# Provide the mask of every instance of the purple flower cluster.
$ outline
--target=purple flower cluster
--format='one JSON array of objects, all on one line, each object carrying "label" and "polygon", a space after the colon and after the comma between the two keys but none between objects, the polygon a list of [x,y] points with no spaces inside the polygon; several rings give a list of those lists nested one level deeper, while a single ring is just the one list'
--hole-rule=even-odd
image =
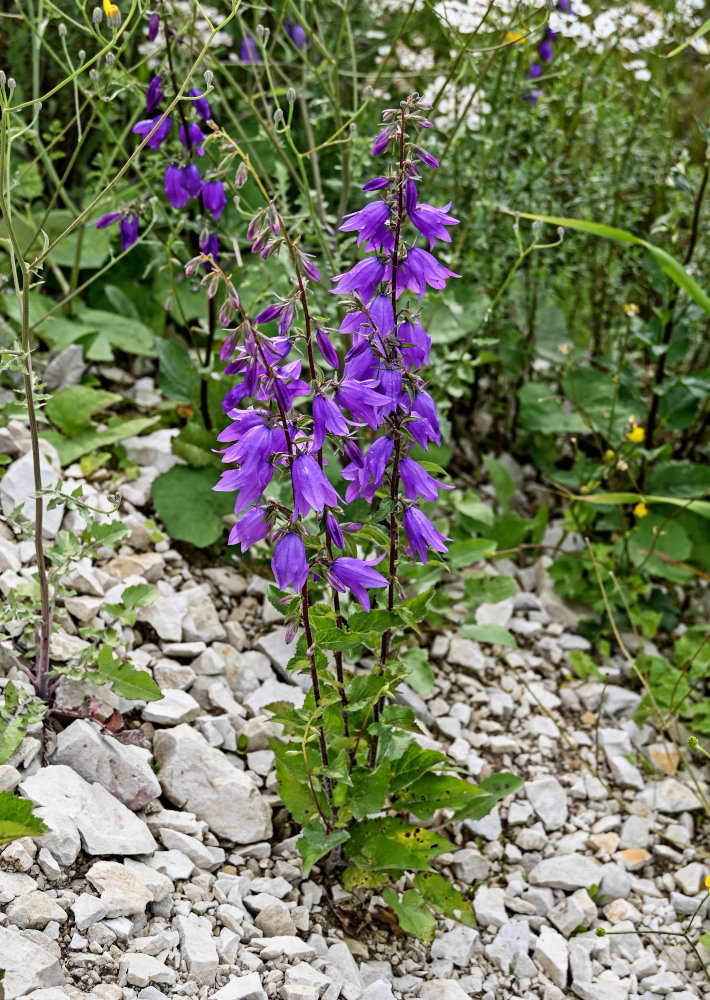
[{"label": "purple flower cluster", "polygon": [[[199,199],[203,209],[217,222],[226,205],[226,195],[221,179],[205,180],[193,158],[205,156],[204,143],[206,137],[198,121],[207,122],[212,118],[209,103],[198,88],[190,88],[181,111],[178,138],[185,151],[172,157],[165,170],[164,187],[167,198],[173,208],[181,209],[192,199]],[[148,148],[158,151],[171,133],[173,122],[167,113],[159,111],[165,97],[163,89],[163,75],[155,74],[149,83],[145,98],[147,117],[137,122],[131,131],[144,139]],[[109,213],[98,220],[97,227],[102,228],[119,219],[122,250],[130,249],[138,240],[138,215],[133,211]],[[201,251],[216,260],[218,252],[217,238],[203,226],[200,242]],[[155,12],[149,19],[148,36],[152,42],[157,36],[160,25],[160,16]]]},{"label": "purple flower cluster", "polygon": [[[216,489],[236,492],[235,509],[237,520],[228,540],[244,549],[272,533],[274,575],[280,588],[304,589],[310,576],[327,581],[337,592],[349,592],[369,611],[369,590],[389,587],[391,605],[394,583],[374,568],[384,557],[369,559],[334,552],[353,551],[361,525],[341,523],[342,503],[362,498],[371,503],[388,495],[391,532],[390,571],[396,560],[400,522],[406,536],[409,556],[426,562],[430,551],[445,552],[447,541],[420,507],[421,501],[435,501],[443,485],[410,452],[416,443],[424,449],[441,440],[436,407],[420,371],[429,359],[431,340],[405,292],[421,300],[427,288],[444,289],[449,278],[460,277],[433,256],[436,241],[451,242],[449,228],[457,224],[447,205],[440,208],[419,200],[420,166],[438,167],[435,157],[409,139],[414,129],[431,127],[424,114],[427,109],[414,95],[397,110],[387,111],[372,154],[378,156],[393,148],[398,162],[386,175],[365,183],[363,190],[378,192],[378,198],[344,219],[340,230],[355,233],[367,256],[334,279],[333,294],[348,296],[349,309],[338,329],[350,342],[341,365],[331,339],[333,331],[309,315],[306,279],[320,281],[317,269],[283,231],[283,223],[272,204],[258,214],[246,231],[253,250],[266,258],[286,245],[296,272],[293,294],[269,305],[251,321],[242,311],[240,324],[231,331],[221,350],[226,373],[239,375],[239,383],[227,393],[223,406],[231,421],[219,439],[226,447],[222,460],[238,465],[225,471]],[[288,506],[265,494],[275,476],[290,478],[292,503]],[[336,473],[323,459],[325,439],[344,457],[340,493]],[[291,351],[305,335],[307,363]],[[292,328],[298,307],[303,314],[306,332]],[[316,359],[333,372],[324,374]],[[429,249],[415,245],[423,238]]]},{"label": "purple flower cluster", "polygon": [[[538,46],[538,58],[531,63],[529,70],[529,78],[534,81],[544,74],[544,64],[550,64],[554,57],[554,45],[557,41],[559,36],[557,32],[547,26],[542,40]],[[539,100],[543,92],[537,88],[533,87],[523,94],[523,98],[533,106],[537,106]],[[561,13],[573,15],[571,0],[557,0],[556,9]]]}]

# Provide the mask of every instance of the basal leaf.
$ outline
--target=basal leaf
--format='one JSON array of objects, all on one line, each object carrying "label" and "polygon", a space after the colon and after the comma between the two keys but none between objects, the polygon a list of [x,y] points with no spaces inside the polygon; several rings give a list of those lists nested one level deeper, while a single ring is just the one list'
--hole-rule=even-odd
[{"label": "basal leaf", "polygon": [[21,798],[8,791],[0,792],[0,845],[5,844],[21,837],[39,837],[50,829],[42,820],[32,814],[32,802]]},{"label": "basal leaf", "polygon": [[12,681],[7,681],[3,693],[3,701],[0,705],[0,764],[5,763],[20,745],[26,733],[28,726],[42,719],[46,710],[46,706],[42,700],[33,696],[25,694],[23,690],[17,688]]},{"label": "basal leaf", "polygon": [[195,469],[177,464],[167,472],[157,477],[153,485],[153,499],[158,513],[171,537],[188,542],[198,547],[206,547],[216,542],[225,535],[222,517],[233,510],[234,500],[232,494],[213,490],[217,477],[213,468]]},{"label": "basal leaf", "polygon": [[476,926],[476,920],[472,904],[445,878],[437,873],[420,872],[413,879],[414,886],[429,905],[444,915],[470,926]]},{"label": "basal leaf", "polygon": [[107,409],[122,398],[120,395],[84,385],[75,385],[59,390],[48,399],[45,406],[46,412],[51,421],[67,435],[71,437],[82,431],[91,429],[91,417],[96,413]]},{"label": "basal leaf", "polygon": [[433,940],[436,928],[435,918],[419,893],[413,890],[406,890],[400,899],[399,894],[391,888],[386,888],[382,893],[384,901],[390,906],[395,913],[403,931],[410,933],[426,943]]},{"label": "basal leaf", "polygon": [[345,830],[336,830],[327,835],[322,827],[307,827],[302,830],[302,834],[297,843],[303,859],[303,874],[307,877],[315,863],[322,857],[326,855],[336,846],[348,840],[350,834]]},{"label": "basal leaf", "polygon": [[511,632],[502,626],[490,623],[492,624],[476,625],[472,624],[464,625],[459,629],[459,634],[465,637],[481,642],[505,646],[516,649],[517,647],[517,641]]}]

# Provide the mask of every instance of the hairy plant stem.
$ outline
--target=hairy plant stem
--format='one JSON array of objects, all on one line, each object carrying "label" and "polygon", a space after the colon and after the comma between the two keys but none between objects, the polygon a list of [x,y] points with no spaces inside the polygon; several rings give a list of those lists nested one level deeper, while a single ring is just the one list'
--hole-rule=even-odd
[{"label": "hairy plant stem", "polygon": [[[29,312],[30,308],[29,298],[31,275],[21,251],[12,222],[7,193],[5,189],[5,162],[8,155],[7,136],[10,127],[8,111],[4,108],[0,122],[0,212],[6,228],[12,251],[13,269],[16,278],[15,267],[19,267],[22,278],[19,300],[21,316],[21,348],[23,359],[23,386],[28,415],[31,444],[34,490],[38,493],[42,488],[40,443],[39,439],[34,396],[34,377],[31,352]],[[53,607],[50,597],[46,562],[42,543],[43,523],[43,500],[39,495],[35,500],[35,520],[34,533],[35,555],[40,593],[41,619],[36,628],[35,668],[32,680],[38,696],[46,701],[49,696],[49,672],[50,668],[49,647],[52,627]]]}]

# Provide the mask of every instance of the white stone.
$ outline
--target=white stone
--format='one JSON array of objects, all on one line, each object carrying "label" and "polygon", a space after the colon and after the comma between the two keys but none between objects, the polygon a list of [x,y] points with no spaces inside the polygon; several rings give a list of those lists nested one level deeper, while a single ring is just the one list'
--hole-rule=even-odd
[{"label": "white stone", "polygon": [[159,581],[157,585],[158,589],[158,597],[154,601],[138,610],[137,621],[149,624],[162,640],[178,641],[182,639],[183,631],[182,624],[188,609],[188,604],[183,592],[178,593],[165,581]]},{"label": "white stone", "polygon": [[261,985],[260,975],[254,972],[238,977],[231,977],[228,983],[212,995],[211,1000],[266,1000],[267,996]]},{"label": "white stone", "polygon": [[105,901],[88,893],[81,893],[70,907],[74,914],[75,924],[78,931],[83,931],[95,923],[101,920],[108,915],[109,907]]},{"label": "white stone", "polygon": [[178,435],[179,431],[173,428],[164,428],[143,436],[134,436],[125,438],[120,442],[126,451],[126,456],[128,460],[140,466],[148,467],[160,474],[166,472],[181,461],[171,450],[172,439]]},{"label": "white stone", "polygon": [[449,960],[459,967],[466,968],[470,963],[478,934],[473,928],[460,924],[452,930],[439,935],[431,945],[431,958]]},{"label": "white stone", "polygon": [[21,779],[21,774],[15,767],[6,763],[0,766],[0,792],[7,791],[14,791]]},{"label": "white stone", "polygon": [[556,830],[564,825],[568,817],[568,809],[565,791],[557,779],[551,776],[528,782],[525,786],[526,795],[538,817],[548,831]]},{"label": "white stone", "polygon": [[101,861],[94,864],[85,875],[87,879],[101,894],[101,900],[108,907],[107,916],[111,918],[143,913],[148,903],[153,902],[153,895],[139,878],[119,862]]},{"label": "white stone", "polygon": [[212,748],[198,732],[186,725],[179,725],[173,729],[157,731],[154,738],[154,756],[160,768],[158,776],[165,795],[177,805],[184,806],[206,822],[215,834],[240,844],[251,843],[270,838],[272,834],[271,811],[254,784],[244,773],[236,769],[219,750]]},{"label": "white stone", "polygon": [[454,980],[440,979],[433,979],[424,983],[421,988],[418,995],[421,1000],[470,1000],[469,994],[463,990],[461,986]]},{"label": "white stone", "polygon": [[96,724],[83,719],[77,719],[58,735],[56,751],[52,758],[53,763],[67,765],[89,782],[97,782],[131,810],[138,810],[161,795],[160,784],[150,766],[150,754],[148,750],[134,745],[126,744],[107,736],[102,736]]},{"label": "white stone", "polygon": [[579,888],[587,888],[593,884],[599,884],[601,873],[599,863],[587,856],[575,854],[571,854],[542,860],[530,872],[528,877],[531,885],[562,889],[568,891],[572,891]]},{"label": "white stone", "polygon": [[174,886],[172,880],[152,866],[129,857],[124,860],[123,864],[127,871],[138,879],[152,896],[154,901],[159,902],[164,899],[174,891]]},{"label": "white stone", "polygon": [[667,778],[660,781],[651,783],[638,795],[638,799],[645,805],[662,813],[676,813],[700,809],[702,808],[702,803],[693,790],[687,787],[674,778]]},{"label": "white stone", "polygon": [[451,640],[447,656],[448,663],[457,666],[461,666],[474,670],[478,673],[484,674],[486,666],[486,659],[482,652],[478,643],[466,638],[454,636]]},{"label": "white stone", "polygon": [[38,989],[64,986],[65,979],[59,959],[50,951],[24,936],[20,932],[10,928],[0,927],[0,968],[5,969],[5,976],[2,982],[5,1000],[12,1000]]},{"label": "white stone", "polygon": [[505,908],[504,899],[505,894],[503,890],[481,886],[475,894],[473,902],[474,911],[478,922],[485,927],[502,927],[509,919]]},{"label": "white stone", "polygon": [[299,687],[272,679],[266,679],[257,690],[244,699],[243,704],[254,716],[260,715],[264,706],[273,702],[288,701],[297,708],[302,707],[306,694]]},{"label": "white stone", "polygon": [[264,961],[277,960],[283,957],[287,960],[296,958],[302,960],[314,957],[316,953],[313,947],[296,936],[286,935],[281,935],[263,939],[253,939],[251,943],[259,948],[260,958]]},{"label": "white stone", "polygon": [[56,901],[42,891],[36,890],[17,897],[7,908],[6,912],[10,922],[21,928],[42,929],[51,921],[63,922],[67,919],[65,911],[60,907]]},{"label": "white stone", "polygon": [[166,848],[182,851],[197,867],[209,870],[217,867],[224,859],[224,853],[222,850],[222,857],[221,861],[213,855],[214,848],[209,847],[194,837],[166,828],[160,828],[160,837]]},{"label": "white stone", "polygon": [[[16,507],[22,505],[21,515],[25,520],[35,523],[35,500],[30,498],[30,494],[35,491],[35,486],[32,454],[28,452],[8,466],[0,482],[0,502],[4,516],[10,515]],[[53,488],[62,475],[57,450],[48,442],[40,438],[40,475],[42,488]],[[53,509],[48,510],[48,500],[43,500],[43,536],[54,539],[61,524],[64,514],[64,508],[61,504]]]},{"label": "white stone", "polygon": [[543,925],[532,958],[559,989],[565,989],[567,982],[569,954],[567,941],[559,933],[548,927]]},{"label": "white stone", "polygon": [[[78,830],[87,853],[93,855],[120,855],[149,854],[158,847],[147,826],[124,805],[111,795],[101,784],[88,782],[66,765],[50,765],[25,779],[19,786],[21,794],[36,804],[62,814],[72,822]],[[50,843],[45,844],[54,853]]]},{"label": "white stone", "polygon": [[[364,989],[361,1000],[395,1000],[391,984],[379,978]],[[298,1000],[295,996],[292,1000]]]},{"label": "white stone", "polygon": [[455,852],[450,866],[455,877],[469,885],[486,879],[490,871],[490,861],[477,850],[467,848]]},{"label": "white stone", "polygon": [[156,958],[149,955],[136,953],[126,953],[121,960],[119,967],[119,980],[134,986],[145,987],[152,982],[169,985],[173,985],[177,977],[175,971]]},{"label": "white stone", "polygon": [[172,726],[193,721],[201,712],[201,708],[198,702],[188,692],[178,689],[169,689],[164,691],[161,699],[148,703],[143,710],[142,715],[145,720],[164,726]]},{"label": "white stone", "polygon": [[569,937],[572,932],[585,923],[585,914],[579,902],[572,896],[562,900],[558,903],[548,912],[547,916],[549,920],[565,937]]},{"label": "white stone", "polygon": [[198,982],[210,984],[214,982],[219,962],[215,940],[212,934],[212,926],[207,919],[192,913],[177,917],[175,923],[180,936],[180,949],[186,963],[188,972],[196,978]]},{"label": "white stone", "polygon": [[694,862],[674,872],[673,876],[683,893],[689,896],[693,896],[699,892],[703,886],[708,872],[707,866]]},{"label": "white stone", "polygon": [[201,640],[208,643],[217,640],[222,640],[226,638],[226,633],[224,627],[220,621],[211,596],[211,592],[208,584],[183,590],[179,593],[186,599],[188,607],[187,614],[183,622],[183,638],[187,641]]},{"label": "white stone", "polygon": [[483,603],[479,605],[475,612],[476,621],[478,625],[495,624],[504,627],[508,626],[512,617],[514,609],[514,601],[511,597],[495,603]]}]

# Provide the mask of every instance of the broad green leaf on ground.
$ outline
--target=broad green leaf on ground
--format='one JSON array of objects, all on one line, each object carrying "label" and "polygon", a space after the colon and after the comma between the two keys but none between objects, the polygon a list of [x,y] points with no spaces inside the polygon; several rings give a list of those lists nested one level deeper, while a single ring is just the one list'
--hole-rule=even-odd
[{"label": "broad green leaf on ground", "polygon": [[20,745],[26,733],[28,726],[39,721],[44,717],[46,706],[41,699],[26,694],[22,689],[18,689],[12,681],[7,681],[3,693],[3,700],[0,706],[0,764],[5,763]]},{"label": "broad green leaf on ground", "polygon": [[105,610],[131,627],[135,624],[138,609],[148,605],[156,599],[158,595],[157,587],[153,584],[146,583],[127,587],[123,592],[119,603],[103,605]]},{"label": "broad green leaf on ground", "polygon": [[304,828],[297,844],[303,858],[303,874],[307,877],[314,864],[321,858],[326,855],[335,847],[348,840],[350,834],[345,830],[337,830],[327,835],[322,827],[314,828]]},{"label": "broad green leaf on ground", "polygon": [[49,418],[62,432],[71,437],[83,431],[92,429],[91,415],[107,409],[121,399],[121,395],[83,385],[74,385],[58,391],[47,400],[45,408]]},{"label": "broad green leaf on ground", "polygon": [[431,692],[434,684],[434,673],[430,663],[428,649],[421,647],[417,647],[407,651],[400,657],[401,661],[407,672],[407,682],[419,695],[426,696]]},{"label": "broad green leaf on ground", "polygon": [[163,697],[162,693],[150,674],[145,671],[137,669],[115,657],[107,644],[100,648],[94,669],[87,672],[90,677],[112,688],[116,694],[129,700],[154,701]]},{"label": "broad green leaf on ground", "polygon": [[464,586],[466,597],[466,606],[472,609],[483,603],[498,603],[514,595],[516,590],[516,584],[512,577],[501,575],[491,576],[486,574],[468,576],[464,581]]},{"label": "broad green leaf on ground", "polygon": [[39,818],[32,815],[32,804],[29,800],[23,799],[9,791],[0,792],[0,845],[5,844],[22,837],[37,837],[49,831],[49,827]]},{"label": "broad green leaf on ground", "polygon": [[661,248],[628,232],[608,225],[585,220],[512,211],[504,208],[497,208],[501,212],[535,221],[539,218],[544,223],[577,231],[623,243],[630,243],[644,248],[654,259],[663,272],[681,289],[687,293],[706,313],[710,314],[710,298],[678,261]]},{"label": "broad green leaf on ground", "polygon": [[506,508],[512,500],[515,494],[515,487],[510,473],[503,464],[489,455],[484,455],[484,462],[492,483],[494,487],[497,501],[501,508]]},{"label": "broad green leaf on ground", "polygon": [[472,624],[463,625],[459,630],[459,635],[476,640],[480,642],[506,646],[512,648],[517,648],[517,642],[513,634],[507,629],[502,626],[493,623],[480,625]]},{"label": "broad green leaf on ground", "polygon": [[645,495],[629,492],[617,492],[576,495],[564,490],[563,491],[568,500],[590,503],[596,505],[635,505],[640,502],[647,504],[665,504],[687,510],[704,518],[710,519],[710,501],[702,500],[690,500],[673,496],[653,495]]},{"label": "broad green leaf on ground", "polygon": [[195,469],[181,465],[177,465],[156,479],[153,485],[153,497],[156,509],[170,536],[175,539],[188,542],[198,547],[207,547],[226,535],[222,518],[233,511],[234,501],[232,494],[213,490],[217,477],[213,468]]},{"label": "broad green leaf on ground", "polygon": [[505,772],[500,772],[489,776],[481,781],[479,791],[484,794],[476,800],[472,800],[471,805],[458,811],[454,818],[458,821],[465,819],[477,821],[489,814],[494,807],[500,800],[508,795],[513,794],[523,786],[524,778]]},{"label": "broad green leaf on ground", "polygon": [[483,793],[481,788],[453,775],[428,772],[420,777],[407,787],[402,788],[392,803],[393,808],[410,812],[418,818],[424,820],[430,820],[439,809],[460,810],[468,808],[471,803],[478,800]]},{"label": "broad green leaf on ground", "polygon": [[442,914],[470,926],[476,926],[476,920],[471,902],[463,897],[460,891],[453,886],[450,881],[437,873],[420,872],[414,877],[413,884],[427,903]]},{"label": "broad green leaf on ground", "polygon": [[50,430],[42,431],[40,436],[55,446],[59,454],[60,463],[63,467],[72,463],[84,455],[101,448],[115,444],[127,437],[138,435],[158,422],[159,417],[141,417],[124,420],[118,417],[112,418],[107,427],[101,431],[93,429],[81,432],[70,438],[66,438],[58,432]]},{"label": "broad green leaf on ground", "polygon": [[562,401],[552,388],[540,383],[530,382],[522,385],[518,391],[518,397],[520,405],[518,420],[521,428],[528,432],[538,432],[549,435],[585,433],[589,429],[581,415],[575,412],[569,413],[564,412]]},{"label": "broad green leaf on ground", "polygon": [[199,404],[200,394],[200,378],[197,367],[188,350],[181,344],[160,338],[156,340],[156,347],[159,363],[159,386],[164,395],[171,399],[187,403]]},{"label": "broad green leaf on ground", "polygon": [[436,927],[435,918],[418,892],[411,890],[404,892],[401,899],[396,891],[387,887],[382,894],[384,900],[395,913],[403,931],[410,933],[426,943],[433,940]]},{"label": "broad green leaf on ground", "polygon": [[429,869],[431,860],[451,848],[450,841],[433,831],[415,825],[398,816],[390,816],[362,820],[350,827],[351,838],[345,849],[345,857],[361,867],[383,870],[390,869]]},{"label": "broad green leaf on ground", "polygon": [[129,354],[151,356],[155,353],[153,332],[148,326],[138,320],[107,311],[84,308],[79,311],[76,316],[68,317],[60,312],[41,325],[38,332],[42,339],[51,344],[59,352],[71,344],[80,342],[87,360],[110,362],[114,360],[114,351],[118,349]]}]

